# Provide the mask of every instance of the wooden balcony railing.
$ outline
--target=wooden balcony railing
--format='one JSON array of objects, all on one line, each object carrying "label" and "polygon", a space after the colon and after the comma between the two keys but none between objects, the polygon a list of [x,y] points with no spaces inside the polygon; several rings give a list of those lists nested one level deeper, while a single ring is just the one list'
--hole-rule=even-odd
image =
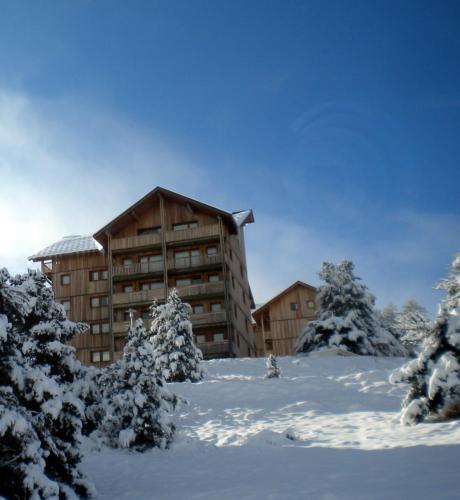
[{"label": "wooden balcony railing", "polygon": [[123,266],[113,266],[113,276],[115,277],[136,275],[137,274],[144,274],[149,273],[162,272],[164,268],[164,264],[161,260],[160,262],[146,263],[135,263],[131,265]]},{"label": "wooden balcony railing", "polygon": [[209,342],[196,344],[201,350],[205,358],[222,355],[229,355],[229,344],[228,340],[218,342]]},{"label": "wooden balcony railing", "polygon": [[161,245],[162,240],[161,233],[151,233],[142,235],[126,237],[122,238],[114,238],[112,241],[112,251],[117,251],[126,250],[131,248],[146,247],[156,245]]},{"label": "wooden balcony railing", "polygon": [[204,283],[192,285],[183,286],[179,286],[175,287],[177,289],[178,293],[181,298],[186,298],[199,296],[203,295],[214,294],[218,295],[219,294],[224,293],[224,284],[221,282],[214,283]]},{"label": "wooden balcony railing", "polygon": [[218,312],[211,312],[195,314],[192,314],[191,319],[193,327],[197,326],[201,326],[219,323],[226,323],[226,311],[220,311]]},{"label": "wooden balcony railing", "polygon": [[215,255],[202,255],[180,258],[173,258],[168,260],[168,270],[180,270],[184,269],[202,267],[222,263],[222,257],[220,253]]},{"label": "wooden balcony railing", "polygon": [[115,293],[112,300],[114,306],[126,304],[127,305],[138,303],[151,302],[155,299],[156,300],[160,300],[164,298],[164,288],[160,288],[158,289],[138,291],[127,293]]},{"label": "wooden balcony railing", "polygon": [[211,224],[207,225],[201,226],[195,228],[173,231],[167,231],[165,236],[166,238],[166,242],[169,243],[177,242],[187,240],[195,240],[204,239],[212,237],[217,237],[220,235],[220,231],[219,224]]}]

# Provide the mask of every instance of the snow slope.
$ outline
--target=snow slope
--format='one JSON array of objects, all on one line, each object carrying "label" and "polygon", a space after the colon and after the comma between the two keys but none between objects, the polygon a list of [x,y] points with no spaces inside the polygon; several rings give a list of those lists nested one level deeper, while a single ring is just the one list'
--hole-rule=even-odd
[{"label": "snow slope", "polygon": [[460,483],[458,479],[458,459],[460,452],[460,422],[422,424],[407,428],[399,423],[399,409],[405,388],[388,384],[388,375],[403,363],[404,359],[360,357],[321,357],[278,358],[282,378],[265,380],[265,359],[217,360],[206,362],[207,375],[202,383],[167,384],[171,390],[190,402],[179,409],[176,416],[177,434],[172,449],[165,451],[156,449],[142,454],[120,450],[87,450],[83,467],[94,481],[100,498],[159,499],[214,499],[218,500],[269,499],[449,499],[460,498]]}]

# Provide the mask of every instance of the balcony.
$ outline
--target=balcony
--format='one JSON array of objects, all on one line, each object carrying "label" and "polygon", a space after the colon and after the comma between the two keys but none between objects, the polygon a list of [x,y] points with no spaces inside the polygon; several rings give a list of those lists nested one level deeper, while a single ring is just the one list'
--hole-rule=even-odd
[{"label": "balcony", "polygon": [[151,233],[142,235],[126,237],[122,238],[114,238],[112,241],[112,252],[121,252],[129,250],[133,248],[139,249],[143,247],[161,246],[162,240],[161,233]]},{"label": "balcony", "polygon": [[165,235],[166,243],[170,244],[179,243],[185,241],[195,241],[211,239],[218,239],[220,236],[220,229],[219,224],[211,224],[207,225],[201,226],[195,228],[173,231],[168,231]]},{"label": "balcony", "polygon": [[230,355],[229,348],[229,344],[228,340],[220,342],[211,342],[201,343],[197,345],[202,352],[204,358],[221,357],[227,357]]},{"label": "balcony", "polygon": [[114,306],[125,305],[130,305],[140,303],[148,303],[154,300],[160,300],[164,299],[164,294],[165,290],[162,286],[162,288],[150,290],[145,290],[126,293],[114,293],[112,300]]},{"label": "balcony", "polygon": [[169,259],[167,264],[168,270],[185,271],[183,270],[202,268],[202,267],[206,268],[212,266],[220,266],[222,259],[222,254],[217,254],[215,255],[203,255],[193,256],[181,258],[177,258]]},{"label": "balcony", "polygon": [[218,312],[212,312],[193,314],[191,317],[193,327],[211,325],[221,323],[226,323],[226,311],[220,311]]},{"label": "balcony", "polygon": [[152,262],[150,263],[136,263],[131,265],[121,266],[113,266],[113,275],[114,279],[118,278],[129,277],[133,277],[137,275],[154,274],[156,273],[159,274],[163,273],[164,267],[164,262]]},{"label": "balcony", "polygon": [[224,284],[216,282],[214,283],[204,283],[192,285],[183,286],[179,286],[175,287],[177,290],[179,295],[182,299],[193,298],[209,295],[220,295],[224,293]]}]

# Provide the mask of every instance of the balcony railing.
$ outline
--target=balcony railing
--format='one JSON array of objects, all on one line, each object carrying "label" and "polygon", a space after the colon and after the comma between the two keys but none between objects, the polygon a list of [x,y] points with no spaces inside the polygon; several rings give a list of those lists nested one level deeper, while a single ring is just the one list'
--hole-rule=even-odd
[{"label": "balcony railing", "polygon": [[195,228],[173,231],[167,231],[165,235],[167,243],[172,243],[187,240],[195,240],[204,239],[212,237],[218,237],[220,234],[220,229],[219,224],[211,224],[207,225],[201,226]]},{"label": "balcony railing", "polygon": [[113,277],[128,276],[139,274],[155,273],[164,271],[164,264],[162,260],[158,262],[144,263],[135,263],[130,265],[118,266],[113,266]]},{"label": "balcony railing", "polygon": [[145,290],[126,293],[115,293],[113,296],[113,304],[114,306],[126,304],[126,305],[138,303],[151,302],[155,299],[156,300],[160,300],[164,298],[164,288],[149,290]]},{"label": "balcony railing", "polygon": [[203,255],[193,256],[181,258],[177,258],[169,259],[167,264],[169,270],[181,270],[191,268],[203,267],[221,263],[222,261],[222,257],[220,253],[215,255]]},{"label": "balcony railing", "polygon": [[226,323],[226,311],[220,311],[218,312],[210,312],[204,313],[192,314],[191,319],[193,327],[213,324],[220,323]]},{"label": "balcony railing", "polygon": [[205,358],[213,357],[216,356],[229,355],[229,341],[224,341],[220,342],[209,342],[196,344],[201,350]]},{"label": "balcony railing", "polygon": [[224,283],[202,283],[198,284],[183,286],[179,286],[175,287],[177,290],[180,297],[183,298],[194,297],[204,295],[214,294],[216,295],[224,293]]},{"label": "balcony railing", "polygon": [[157,245],[161,245],[162,240],[161,233],[151,233],[142,235],[126,237],[122,238],[114,238],[112,241],[112,251],[120,251],[130,249],[130,248],[145,247]]}]

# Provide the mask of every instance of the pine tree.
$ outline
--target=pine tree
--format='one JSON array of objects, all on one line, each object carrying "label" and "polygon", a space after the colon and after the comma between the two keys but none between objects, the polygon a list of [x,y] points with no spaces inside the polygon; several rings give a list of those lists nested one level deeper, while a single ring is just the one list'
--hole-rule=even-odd
[{"label": "pine tree", "polygon": [[167,302],[163,305],[153,305],[151,309],[152,313],[152,319],[150,337],[154,350],[154,368],[156,374],[168,382],[199,382],[203,376],[203,370],[201,366],[202,353],[195,345],[193,339],[192,325],[190,321],[191,308],[189,304],[182,302],[174,288],[170,293]]},{"label": "pine tree", "polygon": [[398,310],[397,306],[390,302],[384,309],[379,312],[380,319],[383,327],[387,330],[391,332],[396,338],[400,338],[401,334],[397,320],[398,318]]},{"label": "pine tree", "polygon": [[306,353],[316,351],[334,350],[340,353],[352,353],[362,355],[385,356],[403,356],[408,354],[401,344],[389,331],[385,330],[373,309],[375,298],[353,273],[354,265],[349,261],[344,261],[337,265],[330,263],[323,263],[319,276],[326,283],[318,289],[318,299],[320,307],[319,318],[308,323],[297,339],[295,346],[296,351]]},{"label": "pine tree", "polygon": [[[11,277],[5,269],[0,274],[0,313],[8,325],[6,331],[14,351],[6,355],[7,361],[2,370],[2,394],[6,407],[3,419],[14,408],[27,424],[21,425],[25,441],[31,442],[27,453],[34,451],[33,459],[21,456],[6,466],[3,477],[12,478],[21,470],[23,488],[29,492],[35,492],[43,497],[56,496],[67,498],[76,496],[87,497],[94,491],[79,469],[80,456],[81,430],[85,419],[83,402],[75,393],[74,383],[82,367],[75,357],[75,349],[66,344],[72,337],[86,329],[86,325],[71,322],[67,320],[62,306],[54,302],[52,292],[46,277],[38,271],[31,271],[21,276]],[[10,427],[10,437],[14,436],[15,430]],[[9,475],[8,466],[14,470]]]},{"label": "pine tree", "polygon": [[277,360],[275,356],[272,354],[270,354],[267,359],[266,362],[267,372],[264,378],[268,379],[273,378],[279,378],[281,372],[277,364]]},{"label": "pine tree", "polygon": [[393,383],[405,383],[411,385],[402,405],[401,422],[407,424],[415,424],[424,420],[435,418],[439,419],[460,418],[460,303],[455,297],[456,293],[454,287],[446,287],[448,294],[441,304],[438,316],[427,338],[417,359],[412,360],[393,373],[389,380]]},{"label": "pine tree", "polygon": [[452,263],[448,277],[440,281],[436,288],[447,292],[445,297],[442,302],[442,306],[449,312],[452,314],[457,314],[460,309],[460,253],[455,256],[455,257]]},{"label": "pine tree", "polygon": [[168,414],[174,407],[176,403],[176,397],[164,388],[162,380],[153,375],[154,369],[153,347],[148,340],[142,320],[138,319],[134,328],[130,328],[122,359],[110,367],[101,378],[104,389],[104,399],[106,407],[106,413],[101,426],[101,430],[109,446],[130,448],[140,451],[153,447],[166,448],[171,442],[174,431],[174,426],[168,418]]},{"label": "pine tree", "polygon": [[396,319],[397,327],[401,334],[400,339],[403,345],[411,352],[416,353],[425,339],[426,339],[431,327],[430,322],[428,318],[426,309],[418,304],[415,300],[411,299],[406,301]]}]

